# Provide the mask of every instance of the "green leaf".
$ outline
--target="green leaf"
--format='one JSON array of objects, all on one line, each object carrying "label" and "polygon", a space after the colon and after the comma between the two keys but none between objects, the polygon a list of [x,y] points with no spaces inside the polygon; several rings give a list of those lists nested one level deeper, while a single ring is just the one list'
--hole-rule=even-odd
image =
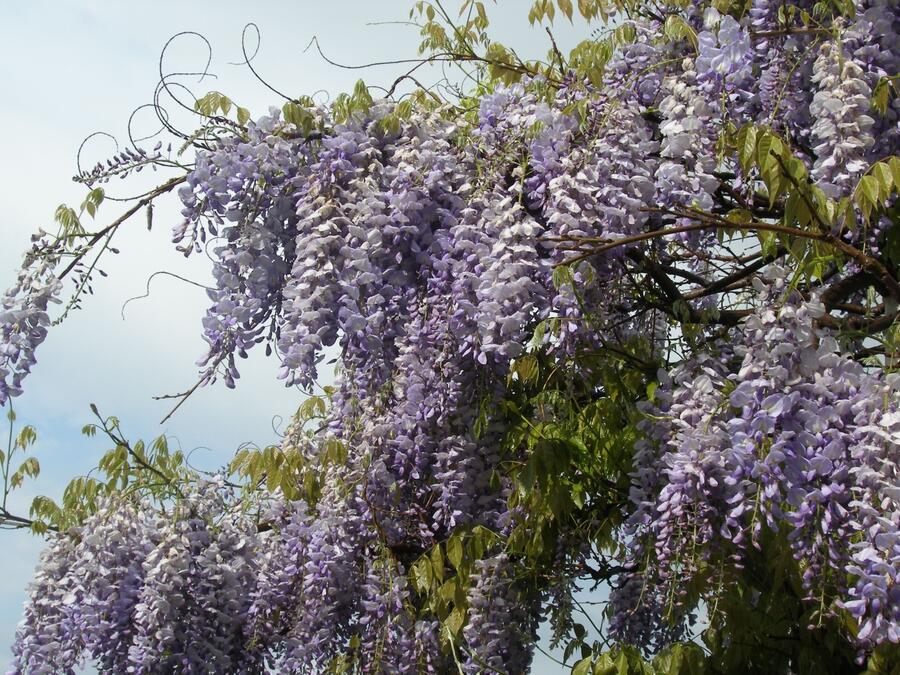
[{"label": "green leaf", "polygon": [[322,416],[326,411],[326,405],[324,399],[319,396],[309,396],[300,406],[297,413],[297,418],[303,422]]},{"label": "green leaf", "polygon": [[774,161],[774,157],[782,155],[783,143],[779,138],[770,132],[764,132],[759,138],[756,149],[756,155],[757,164],[763,169],[769,161]]},{"label": "green leaf", "polygon": [[442,584],[438,591],[439,596],[446,602],[449,603],[453,602],[456,598],[459,590],[458,585],[458,579],[454,577]]},{"label": "green leaf", "polygon": [[886,114],[889,101],[889,97],[891,85],[891,80],[882,76],[877,83],[873,91],[871,101],[872,108],[882,115]]},{"label": "green leaf", "polygon": [[878,181],[881,189],[881,193],[886,200],[893,190],[895,184],[893,178],[891,169],[886,162],[877,162],[871,169],[870,174],[874,176]]},{"label": "green leaf", "polygon": [[879,202],[879,182],[873,175],[866,175],[861,179],[859,187],[873,205],[877,205]]},{"label": "green leaf", "polygon": [[726,219],[730,222],[737,224],[746,224],[753,221],[753,215],[749,210],[738,208],[729,211],[726,215]]},{"label": "green leaf", "polygon": [[609,652],[602,654],[595,664],[592,671],[592,675],[618,675],[618,668],[616,663],[613,659]]},{"label": "green leaf", "polygon": [[296,126],[301,133],[307,133],[312,130],[314,123],[314,118],[311,112],[291,101],[284,104],[282,108],[285,121]]},{"label": "green leaf", "polygon": [[760,176],[765,184],[768,191],[770,208],[774,204],[785,185],[780,161],[786,148],[780,138],[770,132],[765,132],[759,139],[757,146],[757,153],[756,157],[760,171]]},{"label": "green leaf", "polygon": [[888,164],[891,172],[893,184],[900,190],[900,157],[893,156],[888,160]]},{"label": "green leaf", "polygon": [[572,675],[589,675],[591,672],[592,657],[591,656],[582,659],[574,665],[571,671]]},{"label": "green leaf", "polygon": [[796,183],[802,183],[806,181],[808,174],[805,164],[797,158],[789,155],[785,163],[786,170],[789,176],[793,178]]},{"label": "green leaf", "polygon": [[531,342],[532,346],[536,347],[540,347],[543,343],[546,332],[547,325],[546,321],[541,321],[535,328],[533,336]]},{"label": "green leaf", "polygon": [[554,268],[552,275],[552,282],[555,288],[559,289],[566,285],[571,285],[573,282],[573,273],[569,265],[562,265]]},{"label": "green leaf", "polygon": [[459,569],[463,558],[463,547],[459,534],[455,534],[446,542],[446,556],[455,569]]},{"label": "green leaf", "polygon": [[698,645],[691,643],[677,643],[665,649],[653,659],[652,666],[656,675],[701,675],[704,671],[704,663],[705,659],[703,651]]},{"label": "green leaf", "polygon": [[698,41],[696,33],[692,27],[680,16],[676,14],[670,14],[666,20],[664,27],[664,32],[666,36],[673,40],[688,40],[694,49],[697,49]]},{"label": "green leaf", "polygon": [[869,221],[872,211],[878,207],[880,203],[879,195],[880,191],[879,181],[873,175],[865,175],[858,184],[853,196],[858,207],[862,214],[864,221]]},{"label": "green leaf", "polygon": [[29,477],[34,478],[38,476],[40,472],[40,464],[36,457],[28,457],[10,477],[10,484],[11,488],[17,488],[21,486],[24,481],[25,477]]},{"label": "green leaf", "polygon": [[537,380],[540,370],[537,358],[531,354],[527,354],[516,360],[513,368],[519,379],[524,383],[528,383]]},{"label": "green leaf", "polygon": [[465,609],[461,607],[455,607],[454,609],[444,622],[444,626],[454,637],[457,636],[465,623],[466,615]]},{"label": "green leaf", "polygon": [[423,556],[413,564],[411,571],[414,586],[422,593],[427,593],[431,589],[432,583],[431,564],[429,559]]},{"label": "green leaf", "polygon": [[431,567],[432,573],[437,583],[440,584],[444,582],[444,569],[445,567],[440,545],[436,545],[432,547],[430,555]]},{"label": "green leaf", "polygon": [[595,18],[598,13],[598,9],[595,0],[578,0],[578,9],[583,18],[589,21]]},{"label": "green leaf", "polygon": [[229,98],[216,91],[212,91],[197,99],[194,104],[194,109],[202,115],[209,117],[215,116],[221,111],[227,114],[231,107],[232,103]]},{"label": "green leaf", "polygon": [[13,448],[26,449],[37,440],[37,434],[35,428],[30,425],[26,425],[21,430],[14,441]]}]

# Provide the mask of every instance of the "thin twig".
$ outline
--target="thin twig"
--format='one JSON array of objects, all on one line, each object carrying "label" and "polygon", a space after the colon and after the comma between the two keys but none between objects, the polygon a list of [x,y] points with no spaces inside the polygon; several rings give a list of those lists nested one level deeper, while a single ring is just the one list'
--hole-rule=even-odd
[{"label": "thin twig", "polygon": [[546,237],[545,241],[572,242],[583,244],[596,243],[600,245],[578,255],[556,263],[556,266],[570,265],[620,247],[647,240],[676,234],[714,229],[757,231],[766,231],[820,242],[830,246],[845,254],[878,279],[893,296],[900,301],[900,285],[881,262],[849,244],[829,232],[811,232],[788,226],[762,222],[734,223],[706,213],[655,208],[647,208],[642,211],[705,221],[686,225],[649,231],[611,241],[600,237]]},{"label": "thin twig", "polygon": [[204,375],[189,389],[183,393],[172,395],[164,395],[152,397],[155,400],[161,400],[173,398],[181,399],[178,402],[160,422],[160,424],[164,424],[167,420],[171,418],[185,402],[197,389],[209,379],[209,375]]},{"label": "thin twig", "polygon": [[558,63],[560,70],[560,75],[565,77],[566,69],[565,61],[559,49],[549,26],[545,26],[545,29],[550,39],[553,51]]},{"label": "thin twig", "polygon": [[65,278],[85,255],[95,245],[105,236],[112,233],[115,229],[156,198],[170,191],[175,187],[185,182],[187,178],[186,176],[179,176],[164,183],[148,193],[133,206],[106,227],[95,233],[87,244],[85,250],[81,253],[76,255],[66,268],[58,276],[59,280]]}]

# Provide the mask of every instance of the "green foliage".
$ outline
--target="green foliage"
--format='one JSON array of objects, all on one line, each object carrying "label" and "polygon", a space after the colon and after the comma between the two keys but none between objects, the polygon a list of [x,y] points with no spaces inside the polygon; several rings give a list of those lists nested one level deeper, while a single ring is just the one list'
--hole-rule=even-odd
[{"label": "green foliage", "polygon": [[85,233],[85,231],[81,224],[78,213],[73,209],[61,203],[57,208],[54,215],[56,221],[60,226],[61,230],[59,236],[63,238],[81,235]]},{"label": "green foliage", "polygon": [[571,22],[576,12],[585,20],[589,22],[599,19],[605,22],[609,18],[611,10],[615,7],[624,7],[625,3],[618,0],[614,2],[606,0],[578,0],[574,3],[570,0],[542,0],[535,0],[528,14],[529,23],[539,24],[545,21],[551,25],[556,17],[557,10]]},{"label": "green foliage", "polygon": [[680,16],[676,14],[671,14],[666,19],[663,30],[664,34],[674,41],[687,40],[695,50],[698,45],[697,35],[693,28]]},{"label": "green foliage", "polygon": [[380,120],[380,125],[385,133],[395,135],[399,133],[403,122],[409,119],[414,109],[414,104],[412,99],[406,98],[396,105],[392,112],[387,115]]},{"label": "green foliage", "polygon": [[422,611],[435,616],[441,623],[441,637],[449,649],[461,636],[461,631],[466,622],[468,607],[466,598],[474,562],[480,560],[502,543],[500,536],[480,525],[470,529],[457,531],[442,544],[438,544],[415,560],[410,567],[409,578],[411,586],[423,598]]},{"label": "green foliage", "polygon": [[91,188],[77,211],[61,203],[57,208],[54,215],[56,221],[60,227],[57,237],[65,243],[67,247],[71,247],[75,240],[80,237],[86,236],[86,231],[81,222],[81,217],[86,211],[91,218],[95,217],[100,205],[104,201],[105,193],[103,187]]},{"label": "green foliage", "polygon": [[21,486],[26,477],[35,478],[40,474],[40,465],[36,457],[29,457],[24,460],[16,471],[11,474],[9,482],[11,488],[15,489]]},{"label": "green foliage", "polygon": [[[534,561],[537,570],[552,563],[557,533],[562,525],[574,522],[595,523],[583,536],[601,550],[611,550],[613,529],[618,522],[620,506],[627,492],[627,475],[636,434],[634,424],[638,419],[635,404],[645,396],[648,385],[649,358],[646,345],[636,340],[622,353],[602,350],[598,353],[578,355],[577,374],[564,372],[538,351],[523,356],[516,363],[509,384],[510,394],[500,408],[506,433],[504,447],[510,458],[510,474],[516,488],[511,497],[511,505],[521,508],[522,518],[509,536],[508,547],[510,551]],[[642,363],[646,368],[634,368],[636,363]]]},{"label": "green foliage", "polygon": [[363,80],[359,79],[356,83],[353,90],[350,94],[343,93],[338,96],[332,106],[332,109],[336,122],[341,123],[353,118],[353,117],[365,115],[370,109],[374,101]]},{"label": "green foliage", "polygon": [[569,65],[578,76],[587,78],[595,86],[602,86],[605,67],[618,49],[635,41],[637,36],[633,23],[624,23],[603,32],[601,38],[584,40],[573,48],[569,56]]},{"label": "green foliage", "polygon": [[[747,125],[738,130],[729,130],[722,138],[722,152],[734,153],[744,174],[760,181],[771,217],[762,219],[753,216],[748,208],[737,208],[726,214],[727,221],[741,226],[719,236],[730,236],[752,230],[759,239],[763,254],[771,255],[780,249],[787,250],[797,264],[796,278],[808,281],[822,280],[829,271],[841,266],[850,258],[868,270],[876,277],[885,276],[885,269],[865,252],[846,245],[837,233],[869,228],[877,220],[887,215],[896,223],[894,199],[900,187],[900,158],[892,156],[871,165],[861,178],[850,196],[837,200],[830,198],[810,180],[806,164],[778,134],[765,126]],[[888,230],[889,248],[893,251],[892,242],[896,240],[895,227]],[[772,225],[779,225],[781,230],[773,230]]]},{"label": "green foliage", "polygon": [[864,670],[860,675],[900,675],[900,645],[894,644],[883,644],[875,649],[873,653],[868,660]]},{"label": "green foliage", "polygon": [[893,156],[873,164],[861,178],[853,194],[852,200],[862,213],[866,222],[882,214],[890,206],[893,198],[900,189],[900,157]]},{"label": "green foliage", "polygon": [[307,136],[315,130],[318,126],[316,117],[312,109],[314,106],[312,100],[298,102],[290,101],[284,104],[282,108],[284,121],[293,124],[301,135]]},{"label": "green foliage", "polygon": [[882,116],[886,115],[890,101],[900,93],[900,75],[896,75],[891,77],[882,77],[873,89],[871,103],[872,108]]},{"label": "green foliage", "polygon": [[[449,647],[457,641],[467,615],[466,594],[475,562],[501,549],[517,561],[518,583],[540,587],[556,574],[557,538],[563,526],[584,522],[580,536],[598,550],[614,552],[613,530],[621,523],[621,507],[627,496],[629,470],[638,417],[635,405],[655,383],[656,366],[648,359],[648,345],[638,339],[622,353],[604,350],[594,354],[580,354],[571,371],[560,367],[538,346],[553,336],[554,321],[539,324],[535,330],[535,349],[516,360],[506,381],[507,393],[501,403],[483,411],[483,428],[505,428],[502,447],[508,469],[504,473],[512,482],[511,504],[522,516],[506,537],[479,527],[457,530],[448,539],[416,559],[410,567],[410,583],[422,599],[422,608],[442,621],[442,636]],[[583,627],[575,625],[566,650],[567,659],[578,647],[590,655]]]},{"label": "green foliage", "polygon": [[457,18],[452,17],[446,12],[441,3],[422,0],[415,3],[410,13],[410,18],[418,19],[422,38],[418,53],[425,55],[425,60],[445,62],[457,67],[466,69],[467,78],[472,76],[467,67],[472,66],[481,85],[489,88],[496,84],[511,84],[519,81],[525,76],[543,76],[552,82],[558,82],[564,69],[558,54],[551,48],[546,61],[524,61],[510,48],[489,38],[487,31],[490,22],[484,2],[474,0],[463,0]]},{"label": "green foliage", "polygon": [[236,117],[235,118],[240,125],[244,125],[250,120],[250,114],[249,110],[234,103],[230,98],[219,92],[215,91],[211,91],[195,101],[194,108],[197,112],[206,117],[213,118],[220,116],[227,118],[233,109]]},{"label": "green foliage", "polygon": [[837,201],[827,197],[821,189],[810,181],[806,165],[780,136],[766,127],[747,125],[738,130],[733,139],[733,148],[745,173],[758,176],[764,185],[771,209],[777,203],[783,203],[784,215],[781,221],[786,225],[795,225],[803,228],[827,231],[836,226],[848,229],[866,225],[883,213],[890,205],[894,195],[900,188],[900,157],[893,156],[872,164],[860,180],[851,197]]},{"label": "green foliage", "polygon": [[90,190],[87,196],[81,206],[82,211],[86,211],[92,218],[94,218],[99,207],[105,197],[105,193],[103,187],[98,187]]},{"label": "green foliage", "polygon": [[[313,442],[309,436],[301,435],[297,445],[266,446],[262,449],[249,444],[238,450],[228,467],[229,474],[241,481],[247,497],[261,490],[270,492],[279,490],[289,499],[303,499],[313,507],[320,497],[321,477],[330,467],[341,466],[346,462],[348,451],[345,444],[333,436]],[[310,396],[300,406],[292,421],[292,425],[298,429],[314,427],[326,418],[331,390],[326,389],[325,396]]]},{"label": "green foliage", "polygon": [[33,455],[22,458],[37,441],[37,433],[32,426],[25,425],[16,433],[16,415],[11,405],[6,415],[8,424],[7,440],[5,448],[0,448],[0,472],[3,482],[3,491],[0,500],[0,527],[10,527],[14,528],[29,527],[36,529],[28,520],[10,513],[7,509],[8,499],[11,494],[25,483],[27,479],[34,479],[39,476],[41,468],[38,459]]},{"label": "green foliage", "polygon": [[182,496],[181,485],[197,478],[196,473],[187,467],[183,453],[179,450],[172,451],[165,436],[158,437],[148,447],[142,440],[131,444],[123,435],[119,420],[115,417],[101,417],[93,404],[91,408],[100,423],[84,425],[82,433],[90,439],[100,432],[115,445],[102,455],[95,470],[88,475],[74,478],[65,488],[60,503],[47,496],[38,496],[32,502],[29,515],[34,519],[33,530],[43,532],[49,529],[64,530],[81,523],[96,511],[104,498],[136,496],[162,504]]},{"label": "green foliage", "polygon": [[617,648],[603,653],[597,656],[589,656],[576,663],[572,670],[572,675],[703,675],[708,672],[704,663],[704,653],[698,645],[691,643],[675,643],[650,660],[646,660],[634,649],[630,647]]},{"label": "green foliage", "polygon": [[462,56],[472,56],[475,48],[488,46],[489,41],[486,30],[490,24],[484,2],[477,0],[464,0],[461,4],[457,20],[452,19],[439,2],[426,1],[415,2],[408,16],[424,21],[420,26],[421,42],[419,46],[419,54],[454,54]]},{"label": "green foliage", "polygon": [[760,542],[761,552],[754,549],[746,555],[746,568],[731,576],[723,571],[726,566],[709,565],[709,582],[719,589],[718,600],[709,610],[709,626],[701,636],[708,653],[706,663],[713,672],[788,672],[793,665],[802,673],[836,673],[855,672],[856,651],[850,646],[848,628],[854,623],[845,615],[832,616],[820,609],[831,600],[825,597],[820,605],[803,602],[802,571],[793,558],[789,544],[784,536],[762,529]]}]

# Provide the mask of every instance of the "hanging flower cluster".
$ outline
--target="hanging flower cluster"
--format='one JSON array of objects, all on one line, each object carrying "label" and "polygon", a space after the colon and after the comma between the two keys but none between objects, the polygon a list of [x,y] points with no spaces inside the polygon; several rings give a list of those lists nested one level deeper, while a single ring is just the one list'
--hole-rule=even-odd
[{"label": "hanging flower cluster", "polygon": [[[896,486],[900,477],[898,376],[871,372],[841,353],[834,338],[814,328],[813,321],[824,314],[822,302],[791,300],[778,310],[765,307],[747,320],[734,343],[723,346],[719,353],[702,353],[664,376],[654,404],[647,404],[646,439],[638,445],[631,499],[635,507],[627,529],[634,542],[631,565],[642,574],[638,585],[667,599],[661,603],[645,603],[628,584],[617,594],[614,631],[638,643],[648,640],[656,623],[681,623],[680,610],[692,578],[714,574],[722,563],[741,568],[748,547],[758,546],[762,529],[787,530],[793,557],[801,564],[803,585],[811,603],[827,592],[838,595],[837,606],[847,609],[860,621],[859,640],[868,644],[899,640],[900,610],[896,595],[900,566],[900,507]],[[784,270],[773,269],[769,285],[760,287],[766,301],[785,290]]]}]

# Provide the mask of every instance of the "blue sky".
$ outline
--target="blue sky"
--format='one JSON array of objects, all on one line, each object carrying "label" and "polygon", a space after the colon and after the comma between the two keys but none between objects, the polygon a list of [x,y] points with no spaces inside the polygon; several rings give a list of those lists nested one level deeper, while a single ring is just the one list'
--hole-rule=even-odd
[{"label": "blue sky", "polygon": [[[103,131],[122,137],[130,111],[150,100],[156,80],[160,50],[170,36],[185,29],[203,33],[213,45],[212,78],[195,85],[197,94],[219,89],[257,115],[280,102],[244,69],[228,64],[241,60],[240,37],[243,26],[252,21],[259,25],[263,41],[254,65],[276,87],[295,96],[323,90],[333,95],[350,89],[361,72],[336,69],[304,49],[315,34],[330,57],[346,64],[414,57],[419,37],[409,26],[367,24],[406,20],[411,0],[237,1],[111,0],[0,0],[0,211],[0,287],[11,284],[30,234],[42,225],[49,228],[55,207],[62,202],[77,206],[84,190],[72,182],[77,146],[90,132]],[[84,308],[55,329],[38,353],[38,363],[15,407],[21,422],[36,425],[40,438],[34,450],[43,468],[40,478],[22,490],[12,501],[12,510],[25,511],[35,493],[58,497],[68,479],[90,470],[107,448],[100,439],[84,439],[79,430],[91,417],[89,403],[120,418],[128,437],[149,439],[165,433],[186,450],[196,449],[191,460],[200,467],[213,468],[223,463],[243,441],[266,443],[275,440],[279,419],[289,417],[301,400],[299,392],[286,388],[275,378],[276,362],[257,355],[245,362],[237,391],[218,386],[201,390],[163,427],[159,423],[169,408],[151,396],[182,391],[193,383],[203,344],[198,330],[206,299],[202,290],[162,276],[154,280],[150,298],[128,304],[124,322],[119,313],[124,300],[143,293],[149,274],[163,269],[203,282],[210,276],[206,259],[185,260],[169,242],[169,228],[180,219],[173,199],[156,208],[154,230],[148,233],[141,216],[122,231],[117,245],[123,252],[104,267],[110,277],[97,283]],[[0,532],[3,574],[0,578],[0,666],[7,667],[10,644],[42,542],[28,534]],[[490,9],[497,39],[518,49],[526,57],[542,56],[550,45],[543,31],[529,29],[526,17],[529,0],[501,0]],[[173,70],[194,70],[206,60],[205,50],[197,40],[181,39],[172,45],[168,62]],[[85,149],[88,166],[114,152],[112,142],[99,140]],[[398,69],[386,67],[361,73],[369,84],[390,84]],[[564,52],[582,35],[563,22],[553,30]],[[119,215],[115,204],[106,203],[97,217],[101,224]],[[561,672],[549,661],[539,657],[534,673]],[[110,184],[109,192],[122,194],[117,184]],[[138,127],[150,131],[149,117]]]}]

